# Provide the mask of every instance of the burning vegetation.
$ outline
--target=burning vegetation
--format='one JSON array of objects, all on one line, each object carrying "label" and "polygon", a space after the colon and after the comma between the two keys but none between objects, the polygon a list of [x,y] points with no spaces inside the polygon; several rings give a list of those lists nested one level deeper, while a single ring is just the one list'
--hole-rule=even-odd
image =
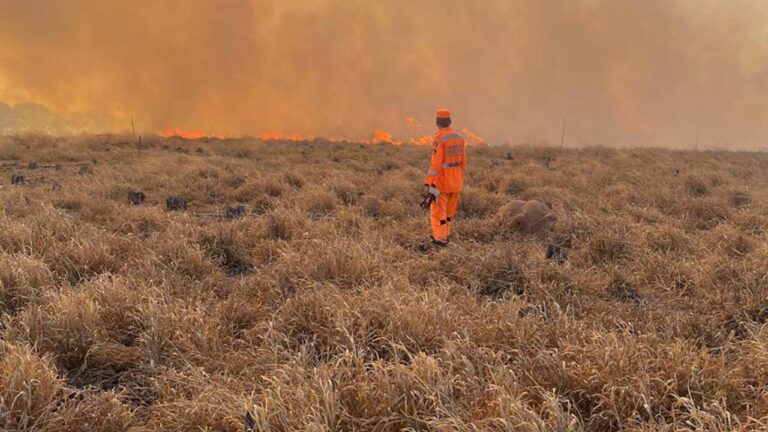
[{"label": "burning vegetation", "polygon": [[[565,2],[532,0],[484,2],[467,6],[466,0],[376,2],[244,0],[229,3],[188,0],[181,10],[178,3],[147,0],[111,0],[112,8],[103,8],[103,0],[70,0],[67,7],[41,8],[33,1],[5,1],[0,23],[0,133],[46,132],[51,133],[124,132],[132,115],[144,134],[172,125],[202,125],[203,131],[169,132],[182,137],[203,137],[212,135],[204,129],[213,124],[222,136],[255,136],[271,130],[327,137],[364,140],[375,126],[406,142],[431,134],[429,117],[422,115],[438,105],[453,107],[471,131],[480,131],[484,141],[498,143],[561,142],[563,122],[567,123],[567,142],[575,145],[640,146],[762,149],[766,147],[768,59],[768,7],[764,0],[716,1],[618,1],[574,0]],[[443,31],[440,25],[424,25],[439,16],[439,22],[457,24],[472,31]],[[170,15],[177,25],[166,25]],[[322,52],[318,62],[308,61]]]},{"label": "burning vegetation", "polygon": [[[374,129],[372,137],[366,140],[358,141],[351,139],[343,139],[332,137],[317,137],[312,135],[292,134],[285,134],[275,131],[266,132],[259,135],[257,139],[267,142],[311,142],[315,141],[333,143],[343,143],[386,144],[397,146],[401,146],[403,142],[394,138],[392,134],[379,129]],[[226,139],[226,137],[216,135],[196,130],[186,130],[178,128],[170,128],[158,132],[157,135],[164,138],[172,138],[194,140],[214,138],[219,139]],[[489,145],[486,140],[464,127],[461,132],[467,140],[467,146],[485,146]],[[423,136],[416,138],[411,138],[407,143],[415,145],[432,145],[433,140],[433,136]]]},{"label": "burning vegetation", "polygon": [[221,138],[214,135],[210,132],[205,132],[197,130],[188,130],[177,128],[169,128],[158,132],[158,135],[165,138],[177,138],[194,140],[198,139],[213,138]]}]

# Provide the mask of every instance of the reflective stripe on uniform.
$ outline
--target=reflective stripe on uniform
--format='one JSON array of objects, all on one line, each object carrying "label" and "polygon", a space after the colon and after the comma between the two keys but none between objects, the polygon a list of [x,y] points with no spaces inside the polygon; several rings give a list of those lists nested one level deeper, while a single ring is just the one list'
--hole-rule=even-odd
[{"label": "reflective stripe on uniform", "polygon": [[460,156],[464,154],[465,152],[465,146],[463,145],[454,145],[450,146],[445,147],[445,154],[448,156]]},{"label": "reflective stripe on uniform", "polygon": [[441,164],[441,167],[444,168],[454,168],[459,167],[463,164],[460,162],[455,162],[453,163],[445,163]]},{"label": "reflective stripe on uniform", "polygon": [[439,172],[436,170],[431,170],[431,169],[427,171],[427,175],[429,175],[433,176],[438,174]]},{"label": "reflective stripe on uniform", "polygon": [[446,142],[450,140],[459,139],[463,139],[463,136],[457,133],[453,133],[455,134],[450,134],[442,137],[441,140],[442,142]]}]

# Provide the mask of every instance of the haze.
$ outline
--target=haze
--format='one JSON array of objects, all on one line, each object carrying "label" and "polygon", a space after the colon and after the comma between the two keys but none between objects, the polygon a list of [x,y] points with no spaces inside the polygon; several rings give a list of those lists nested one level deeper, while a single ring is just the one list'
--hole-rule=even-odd
[{"label": "haze", "polygon": [[[650,146],[761,149],[768,146],[768,6],[764,0],[477,0],[254,0],[250,1],[138,0],[0,0],[0,101],[12,106],[26,102],[43,105],[69,118],[89,116],[84,129],[124,131],[132,114],[143,133],[151,133],[169,127],[211,130],[220,135],[260,134],[267,131],[365,139],[378,127],[404,140],[430,133],[434,107],[451,107],[457,123],[481,134],[492,143],[559,142],[563,120],[567,118],[567,145]],[[0,115],[11,116],[15,110],[5,106]],[[412,115],[421,126],[405,121]]]}]

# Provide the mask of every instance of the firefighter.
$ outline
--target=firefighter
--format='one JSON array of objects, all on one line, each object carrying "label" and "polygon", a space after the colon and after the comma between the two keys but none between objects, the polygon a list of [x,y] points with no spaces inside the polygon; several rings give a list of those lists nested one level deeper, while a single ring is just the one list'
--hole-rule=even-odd
[{"label": "firefighter", "polygon": [[451,128],[451,113],[445,109],[439,109],[436,114],[436,124],[438,128],[433,140],[430,166],[424,182],[424,191],[431,203],[431,211],[432,242],[439,246],[447,246],[451,233],[451,227],[459,204],[459,195],[462,189],[466,164],[466,145],[464,137]]}]

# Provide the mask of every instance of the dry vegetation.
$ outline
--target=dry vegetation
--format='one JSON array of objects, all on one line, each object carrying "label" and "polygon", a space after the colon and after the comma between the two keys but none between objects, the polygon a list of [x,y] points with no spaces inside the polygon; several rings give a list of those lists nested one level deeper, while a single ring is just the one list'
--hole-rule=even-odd
[{"label": "dry vegetation", "polygon": [[[455,240],[447,250],[421,252],[418,245],[428,232],[427,218],[416,206],[428,150],[421,147],[317,143],[212,142],[168,140],[149,142],[139,158],[133,145],[121,137],[45,138],[1,138],[0,240],[0,429],[14,431],[242,431],[245,412],[252,412],[257,431],[330,430],[532,430],[765,430],[768,426],[768,233],[768,156],[762,154],[589,149],[579,151],[526,147],[473,149]],[[512,198],[539,199],[551,205],[560,217],[549,241],[567,247],[570,259],[564,266],[543,259],[547,241],[514,234],[495,213]],[[236,221],[194,215],[246,204],[249,215]],[[188,211],[166,212],[164,200],[172,194],[189,198]],[[133,190],[147,194],[143,205],[129,205],[126,196]],[[23,185],[10,185],[13,171],[26,177]]]}]

